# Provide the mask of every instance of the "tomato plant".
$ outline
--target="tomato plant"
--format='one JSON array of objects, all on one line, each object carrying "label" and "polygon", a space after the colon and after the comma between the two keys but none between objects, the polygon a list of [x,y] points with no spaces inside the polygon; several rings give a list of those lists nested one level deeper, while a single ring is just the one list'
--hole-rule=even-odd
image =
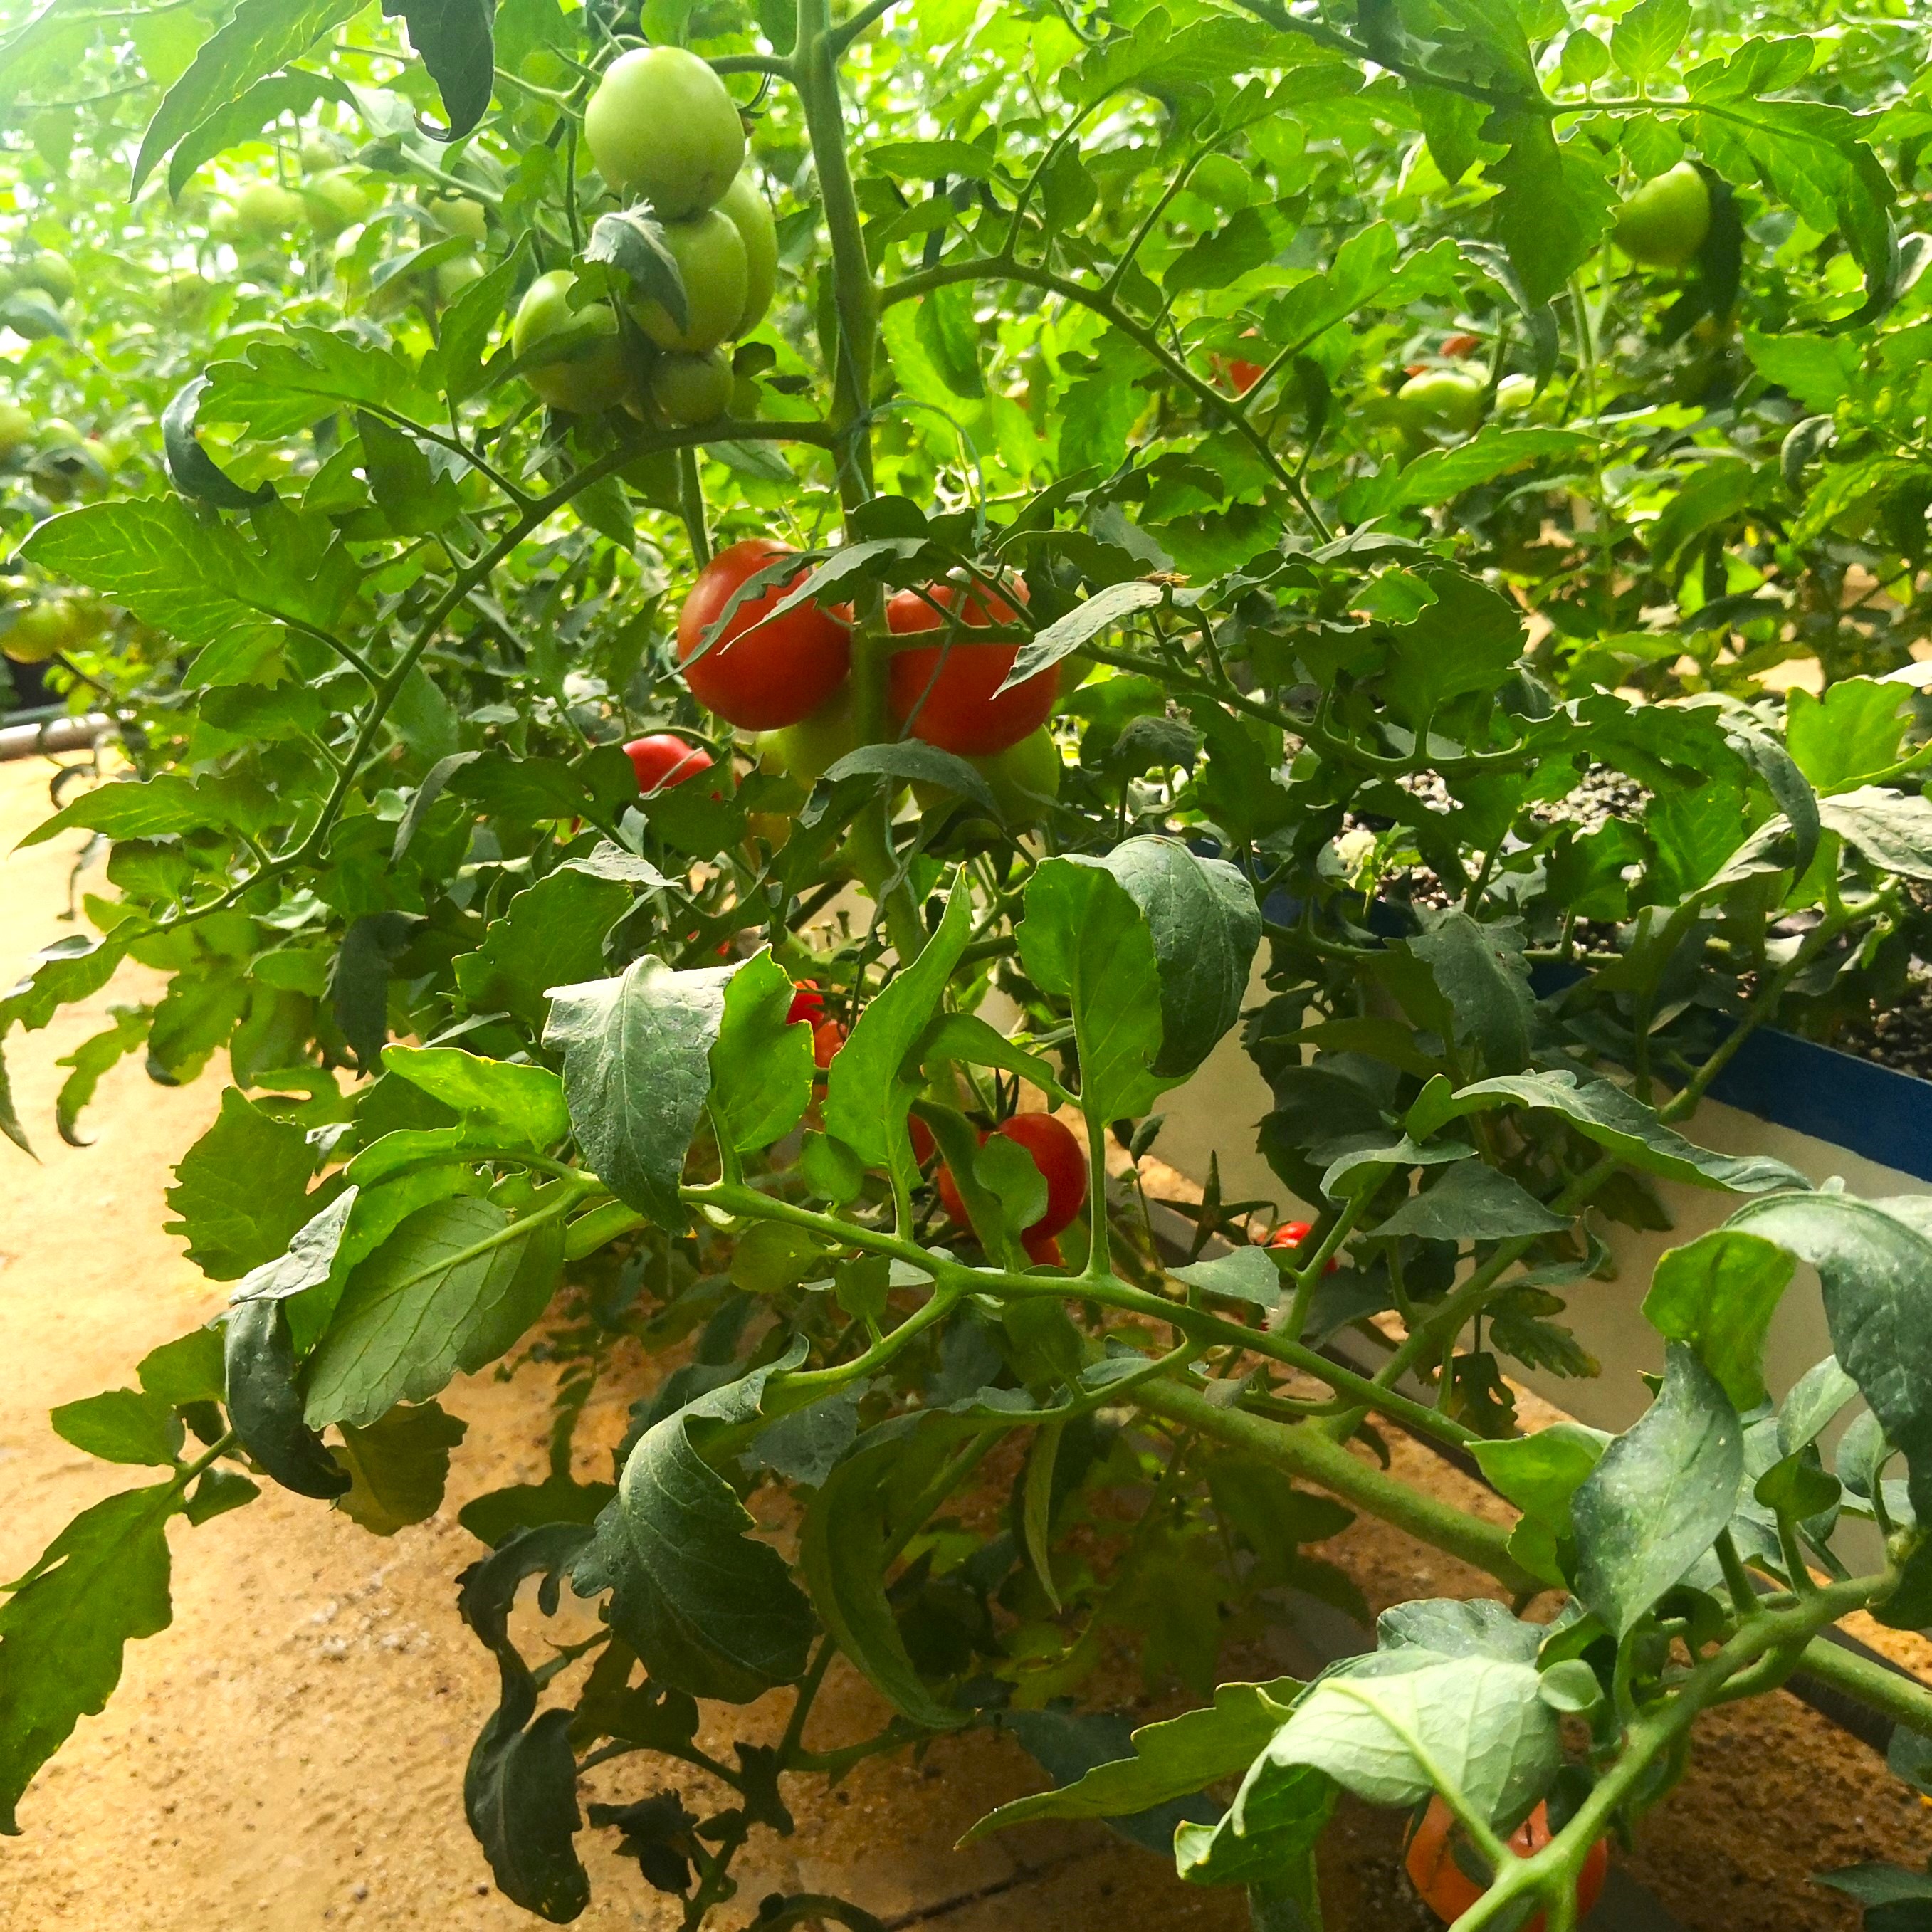
[{"label": "tomato plant", "polygon": [[[438,1507],[471,1374],[556,1378],[551,1470],[469,1502],[459,1611],[502,1671],[464,1780],[467,1815],[502,1892],[556,1923],[586,1908],[582,1834],[614,1832],[686,1932],[722,1922],[740,1852],[828,1771],[1052,1706],[1096,1768],[984,1820],[1170,1815],[1180,1878],[1240,1890],[1258,1926],[1319,1922],[1316,1849],[1341,1793],[1424,1814],[1411,1870],[1458,1926],[1572,1925],[1606,1855],[1672,1791],[1702,1714],[1805,1672],[1922,1739],[1932,1694],[1831,1641],[1845,1617],[1932,1623],[1932,1240],[1915,1206],[1814,1187],[1777,1158],[1704,1145],[1700,1102],[1768,1025],[1829,1042],[1894,999],[1932,944],[1927,734],[1927,21],[1887,8],[1804,31],[1754,0],[1637,0],[1611,23],[1549,4],[1317,13],[1258,0],[1042,5],[400,6],[394,16],[251,0],[232,10],[15,10],[4,26],[0,649],[113,724],[122,752],[29,836],[74,841],[83,916],[0,1000],[6,1045],[139,962],[166,985],[70,1055],[52,1130],[73,1140],[103,1072],[130,1054],[163,1082],[226,1077],[218,1113],[177,1167],[170,1222],[224,1306],[52,1420],[64,1441],[148,1479],[101,1491],[0,1603],[0,1829],[35,1822],[32,1780],[168,1616],[170,1570],[272,1484],[392,1537]],[[1664,1367],[1623,1432],[1521,1426],[1513,1376],[1596,1372],[1563,1317],[1669,1216],[1662,1183],[1727,1196],[1729,1221],[1662,1254],[1640,1315]],[[1395,1605],[1366,1654],[1305,1682],[1251,1673],[1291,1587],[1366,1614],[1328,1544],[1367,1512],[1492,1578],[1502,1599]],[[1371,1452],[1399,1430],[1473,1461],[1514,1518],[1468,1513]],[[1764,1338],[1786,1297],[1817,1296],[1834,1351],[1789,1388],[1767,1381]],[[891,1707],[876,1736],[821,1750],[812,1715],[835,1658]],[[1106,1655],[1190,1708],[1132,1734],[1096,1702]],[[576,1440],[598,1384],[633,1403],[613,1466]],[[536,1660],[534,1624],[566,1580],[598,1622]],[[760,1923],[870,1922],[858,1907],[804,1892],[768,1900]],[[725,1752],[726,1712],[775,1696],[782,1738]],[[634,1802],[580,1808],[584,1773],[634,1781]],[[1232,1201],[1219,1174],[1259,1148],[1263,1196]],[[0,1132],[35,1137],[0,1075]],[[1267,1098],[1228,1105],[1244,1054]]]}]

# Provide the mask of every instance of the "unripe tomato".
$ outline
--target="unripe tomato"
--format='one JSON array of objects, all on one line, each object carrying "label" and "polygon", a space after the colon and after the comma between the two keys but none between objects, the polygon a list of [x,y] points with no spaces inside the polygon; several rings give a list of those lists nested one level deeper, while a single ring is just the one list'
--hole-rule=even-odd
[{"label": "unripe tomato", "polygon": [[203,320],[216,292],[215,286],[190,268],[164,277],[155,290],[163,310],[172,320],[190,326]]},{"label": "unripe tomato", "polygon": [[[1071,1223],[1085,1202],[1088,1182],[1086,1156],[1077,1138],[1064,1124],[1047,1114],[1017,1114],[1000,1124],[993,1131],[1026,1148],[1047,1184],[1047,1202],[1044,1213],[1022,1232],[1022,1240],[1051,1239]],[[949,1168],[941,1166],[937,1179],[940,1201],[952,1220],[963,1226],[970,1224],[963,1199]]]},{"label": "unripe tomato", "polygon": [[850,635],[846,626],[829,613],[813,605],[802,605],[758,629],[751,628],[798,583],[804,568],[738,606],[717,642],[698,656],[705,632],[719,617],[739,587],[760,568],[793,553],[790,547],[768,538],[742,540],[718,554],[700,574],[679,614],[677,653],[692,692],[705,706],[742,728],[761,730],[795,725],[819,710],[845,680],[850,664]]},{"label": "unripe tomato", "polygon": [[646,794],[686,782],[713,766],[714,760],[708,751],[670,734],[652,734],[624,744],[623,748],[634,767],[640,792]]},{"label": "unripe tomato", "polygon": [[1634,262],[1659,268],[1682,268],[1694,259],[1708,232],[1711,217],[1711,193],[1702,175],[1694,164],[1686,160],[1644,184],[1622,204],[1615,218],[1612,234],[1617,244]]},{"label": "unripe tomato", "polygon": [[34,438],[34,422],[30,412],[15,404],[0,404],[0,460],[4,460],[31,444]]},{"label": "unripe tomato", "polygon": [[658,359],[651,373],[651,399],[673,423],[690,425],[710,422],[725,413],[733,398],[734,377],[729,360],[721,350],[715,348],[703,355],[667,354]]},{"label": "unripe tomato", "polygon": [[1526,374],[1516,373],[1504,376],[1498,385],[1494,396],[1494,409],[1498,414],[1516,415],[1529,411],[1536,398],[1538,390],[1534,378]]},{"label": "unripe tomato", "polygon": [[660,348],[695,355],[710,350],[735,332],[746,308],[748,273],[746,249],[736,226],[725,214],[712,208],[683,221],[666,223],[663,230],[664,244],[678,266],[686,293],[688,315],[681,328],[663,304],[650,298],[634,303],[632,310],[644,334]]},{"label": "unripe tomato", "polygon": [[[1294,1220],[1283,1223],[1270,1235],[1266,1244],[1270,1250],[1298,1250],[1312,1232],[1312,1224],[1306,1221]],[[1330,1256],[1324,1272],[1331,1274],[1336,1272],[1339,1264],[1337,1258]]]},{"label": "unripe tomato", "polygon": [[10,627],[0,635],[0,652],[14,662],[27,664],[45,662],[81,640],[86,626],[79,608],[68,598],[53,598],[35,602],[19,613]]},{"label": "unripe tomato", "polygon": [[80,430],[68,419],[51,416],[41,427],[36,438],[37,446],[44,452],[78,448],[84,440]]},{"label": "unripe tomato", "polygon": [[332,239],[348,227],[365,220],[375,208],[377,199],[352,170],[336,169],[316,175],[305,183],[302,192],[310,225],[318,235]]},{"label": "unripe tomato", "polygon": [[856,728],[852,717],[850,685],[842,684],[830,700],[805,718],[773,734],[771,747],[787,772],[802,786],[809,789],[831,765],[856,747]]},{"label": "unripe tomato", "polygon": [[452,195],[430,197],[423,204],[436,224],[448,234],[463,236],[479,244],[485,242],[488,232],[487,213],[482,204],[465,196]]},{"label": "unripe tomato", "polygon": [[536,362],[520,372],[541,399],[554,408],[575,413],[592,413],[613,406],[628,394],[631,381],[620,344],[618,317],[608,303],[595,302],[573,311],[567,297],[577,278],[568,270],[556,270],[538,277],[526,291],[517,310],[511,334],[512,354],[520,362],[545,344],[556,351],[551,359]]},{"label": "unripe tomato", "polygon": [[744,163],[746,148],[742,121],[723,82],[706,62],[685,49],[662,46],[625,52],[608,68],[584,113],[584,136],[598,172],[619,194],[646,198],[661,220],[678,220],[716,206]]},{"label": "unripe tomato", "polygon": [[230,224],[239,236],[261,242],[288,234],[304,220],[307,209],[301,196],[271,181],[254,183],[238,194],[230,212]]},{"label": "unripe tomato", "polygon": [[460,255],[437,263],[434,272],[434,284],[438,299],[445,303],[454,300],[464,290],[483,278],[487,272],[480,261],[473,255]]},{"label": "unripe tomato", "polygon": [[1000,754],[974,761],[986,778],[1008,826],[1016,829],[1035,823],[1044,814],[1045,802],[1058,797],[1064,770],[1060,750],[1049,730],[1043,725]]},{"label": "unripe tomato", "polygon": [[1426,370],[1407,380],[1396,393],[1397,412],[1406,426],[1414,430],[1437,430],[1465,436],[1474,429],[1481,413],[1482,386],[1468,376],[1450,370]]},{"label": "unripe tomato", "polygon": [[718,212],[731,220],[744,244],[747,262],[747,286],[744,309],[732,334],[740,337],[756,326],[766,313],[775,292],[778,264],[778,244],[775,220],[769,203],[748,172],[742,170],[736,176],[718,205]]},{"label": "unripe tomato", "polygon": [[73,297],[76,286],[76,273],[65,256],[53,250],[40,250],[15,267],[16,286],[39,288],[57,305],[64,304]]},{"label": "unripe tomato", "polygon": [[[920,739],[961,756],[986,756],[1005,751],[1042,726],[1050,712],[1059,686],[1057,664],[996,697],[1018,653],[1017,644],[976,644],[956,637],[948,646],[915,646],[896,651],[890,660],[889,696],[894,716]],[[948,610],[959,608],[960,588],[943,583],[929,586],[926,596],[908,590],[896,594],[887,604],[887,627],[900,637],[941,628],[942,618],[934,602]],[[1018,614],[1012,604],[994,597],[990,609],[976,596],[967,598],[962,612],[964,626],[1011,624]],[[1022,602],[1027,599],[1024,584],[1016,578],[1012,589]]]},{"label": "unripe tomato", "polygon": [[[1432,1797],[1421,1822],[1409,1840],[1406,1859],[1406,1872],[1424,1900],[1445,1924],[1452,1924],[1479,1900],[1486,1889],[1464,1872],[1455,1858],[1456,1821],[1440,1796]],[[1606,1841],[1600,1840],[1591,1848],[1578,1878],[1576,1916],[1580,1921],[1588,1915],[1603,1889],[1609,1856]],[[1528,1858],[1549,1843],[1552,1837],[1546,1805],[1540,1804],[1507,1842],[1508,1851],[1518,1858]],[[1527,1922],[1522,1932],[1544,1932],[1546,1916],[1540,1913]]]},{"label": "unripe tomato", "polygon": [[836,1020],[826,1020],[814,1027],[812,1036],[814,1064],[821,1071],[827,1070],[842,1046],[848,1035],[844,1024]]},{"label": "unripe tomato", "polygon": [[808,1022],[815,1028],[824,1020],[824,996],[814,980],[803,980],[795,982],[794,995],[787,1014],[787,1024]]}]

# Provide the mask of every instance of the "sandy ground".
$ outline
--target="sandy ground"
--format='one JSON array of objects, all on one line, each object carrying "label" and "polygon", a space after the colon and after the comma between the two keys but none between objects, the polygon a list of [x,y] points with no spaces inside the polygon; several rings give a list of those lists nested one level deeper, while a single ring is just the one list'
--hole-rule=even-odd
[{"label": "sandy ground", "polygon": [[[87,1720],[21,1804],[23,1837],[0,1844],[0,1932],[69,1927],[106,1932],[286,1932],[330,1924],[483,1932],[536,1923],[496,1894],[460,1810],[463,1760],[495,1699],[495,1670],[455,1618],[452,1577],[479,1552],[454,1516],[470,1494],[541,1474],[550,1390],[540,1376],[460,1382],[443,1400],[471,1425],[444,1511],[386,1541],[324,1507],[278,1491],[199,1529],[175,1526],[175,1624],[130,1652],[122,1686],[104,1717]],[[90,1118],[96,1144],[68,1149],[50,1128],[59,1057],[104,1023],[107,1006],[149,992],[133,970],[105,994],[8,1048],[18,1102],[41,1155],[37,1166],[0,1144],[0,1303],[8,1346],[0,1369],[0,1572],[18,1575],[68,1517],[128,1478],[68,1448],[46,1426],[50,1406],[128,1382],[140,1354],[206,1318],[222,1298],[160,1231],[169,1168],[214,1113],[220,1078],[171,1091],[128,1064],[108,1076]],[[1040,1780],[1011,1748],[982,1736],[938,1745],[921,1764],[874,1760],[831,1794],[794,1786],[800,1830],[789,1840],[763,1836],[742,1864],[743,1891],[716,1922],[736,1932],[774,1886],[844,1892],[896,1926],[1036,1932],[1234,1932],[1247,1922],[1238,1898],[1184,1888],[1161,1861],[1126,1849],[1102,1831],[1036,1826],[960,1855],[947,1848],[974,1816]],[[1850,1927],[1856,1918],[1806,1882],[1810,1871],[1879,1856],[1922,1862],[1932,1848],[1928,1814],[1865,1750],[1781,1696],[1709,1720],[1687,1786],[1627,1862],[1690,1932]],[[1328,1858],[1333,1932],[1409,1932],[1430,1922],[1394,1871],[1398,1820],[1350,1809]],[[1375,1524],[1362,1523],[1330,1546],[1375,1606],[1419,1594],[1474,1594],[1485,1580]],[[61,933],[73,844],[0,856],[0,973]],[[670,1928],[676,1914],[610,1850],[608,1832],[580,1839],[595,1888],[584,1926]],[[0,765],[0,856],[44,813],[46,766]],[[865,1686],[835,1676],[813,1726],[814,1744],[865,1736],[881,1714]],[[630,1388],[589,1416],[583,1474],[601,1474]],[[714,1725],[707,1744],[774,1734],[782,1700]],[[636,1772],[598,1795],[639,1796],[656,1786]],[[1444,1488],[1470,1507],[1498,1507],[1450,1475]],[[1398,1440],[1397,1458],[1419,1472],[1433,1464]]]}]

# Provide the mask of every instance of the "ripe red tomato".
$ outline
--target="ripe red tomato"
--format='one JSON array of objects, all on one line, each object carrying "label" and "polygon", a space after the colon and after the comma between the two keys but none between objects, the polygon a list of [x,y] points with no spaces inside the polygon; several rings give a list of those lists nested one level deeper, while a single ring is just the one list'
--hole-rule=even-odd
[{"label": "ripe red tomato", "polygon": [[[920,739],[962,757],[985,756],[1004,751],[1036,730],[1047,718],[1058,692],[1059,667],[1056,664],[1000,695],[994,695],[1018,655],[1017,644],[975,644],[956,638],[950,646],[916,646],[898,650],[890,662],[890,697],[894,716]],[[944,584],[928,586],[926,592],[901,591],[889,600],[887,626],[894,635],[904,636],[942,628],[940,610],[959,608],[960,587]],[[988,604],[976,596],[967,597],[962,614],[964,626],[1011,624],[1018,615],[1013,605],[998,597]],[[1012,587],[1021,603],[1028,601],[1024,583],[1015,578]]]},{"label": "ripe red tomato", "polygon": [[714,760],[708,752],[670,734],[652,734],[626,743],[623,748],[633,766],[640,791],[646,793],[684,782],[712,766]]},{"label": "ripe red tomato", "polygon": [[813,1030],[813,1056],[815,1066],[822,1071],[829,1068],[847,1037],[847,1028],[838,1020],[826,1020],[815,1025]]},{"label": "ripe red tomato", "polygon": [[1228,363],[1228,372],[1234,394],[1238,397],[1246,395],[1265,372],[1265,365],[1242,359],[1234,359]]},{"label": "ripe red tomato", "polygon": [[815,1029],[824,1018],[824,998],[814,981],[806,980],[794,982],[794,993],[787,1014],[788,1024],[802,1021],[809,1022]]},{"label": "ripe red tomato", "polygon": [[790,546],[769,539],[746,539],[718,554],[700,574],[684,602],[677,622],[677,650],[688,685],[701,704],[737,726],[752,730],[776,729],[797,724],[824,705],[845,680],[850,664],[848,626],[824,609],[802,605],[756,632],[751,628],[796,584],[802,571],[739,605],[717,643],[695,658],[702,639],[740,586],[760,568],[791,553]]},{"label": "ripe red tomato", "polygon": [[1057,1238],[1050,1234],[1038,1234],[1029,1231],[1022,1235],[1022,1246],[1033,1265],[1059,1268],[1065,1265]]},{"label": "ripe red tomato", "polygon": [[[1468,1876],[1456,1862],[1454,1847],[1457,1829],[1453,1814],[1440,1796],[1432,1797],[1422,1821],[1409,1840],[1406,1860],[1406,1872],[1424,1900],[1444,1924],[1452,1924],[1480,1899],[1486,1888]],[[1579,1876],[1576,1895],[1577,1918],[1587,1917],[1604,1885],[1608,1861],[1607,1844],[1600,1839],[1591,1848]],[[1549,1843],[1552,1835],[1545,1804],[1540,1804],[1506,1843],[1512,1855],[1528,1858]],[[1545,1915],[1539,1913],[1523,1928],[1523,1932],[1545,1932]]]},{"label": "ripe red tomato", "polygon": [[[1265,1246],[1270,1249],[1298,1250],[1312,1231],[1313,1223],[1297,1220],[1284,1222],[1270,1235]],[[1324,1273],[1335,1273],[1339,1264],[1337,1258],[1331,1256],[1328,1262]]]},{"label": "ripe red tomato", "polygon": [[[1047,1184],[1047,1204],[1043,1214],[1023,1232],[1023,1240],[1048,1240],[1065,1228],[1078,1214],[1086,1198],[1088,1180],[1085,1154],[1076,1136],[1062,1122],[1047,1114],[1018,1114],[1000,1124],[994,1131],[1027,1149]],[[966,1208],[949,1168],[941,1166],[937,1180],[940,1200],[950,1218],[963,1226],[969,1223]]]},{"label": "ripe red tomato", "polygon": [[1457,358],[1466,358],[1474,355],[1483,347],[1483,338],[1466,331],[1453,334],[1444,339],[1441,352],[1444,356]]},{"label": "ripe red tomato", "polygon": [[924,1120],[915,1114],[908,1116],[908,1124],[910,1142],[916,1166],[922,1169],[936,1150],[936,1144],[931,1130]]}]

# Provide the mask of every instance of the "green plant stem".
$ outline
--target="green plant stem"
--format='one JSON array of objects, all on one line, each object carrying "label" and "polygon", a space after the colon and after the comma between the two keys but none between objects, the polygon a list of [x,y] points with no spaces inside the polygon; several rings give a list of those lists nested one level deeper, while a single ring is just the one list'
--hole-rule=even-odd
[{"label": "green plant stem", "polygon": [[1798,1667],[1820,1682],[1850,1696],[1918,1735],[1932,1737],[1932,1688],[1821,1636],[1811,1638],[1800,1655]]},{"label": "green plant stem", "polygon": [[1280,1424],[1214,1402],[1198,1390],[1172,1379],[1160,1378],[1142,1384],[1132,1393],[1138,1406],[1228,1447],[1239,1449],[1290,1474],[1312,1481],[1342,1499],[1486,1572],[1515,1593],[1538,1593],[1546,1587],[1508,1555],[1509,1532],[1404,1484],[1358,1456],[1310,1424]]}]

